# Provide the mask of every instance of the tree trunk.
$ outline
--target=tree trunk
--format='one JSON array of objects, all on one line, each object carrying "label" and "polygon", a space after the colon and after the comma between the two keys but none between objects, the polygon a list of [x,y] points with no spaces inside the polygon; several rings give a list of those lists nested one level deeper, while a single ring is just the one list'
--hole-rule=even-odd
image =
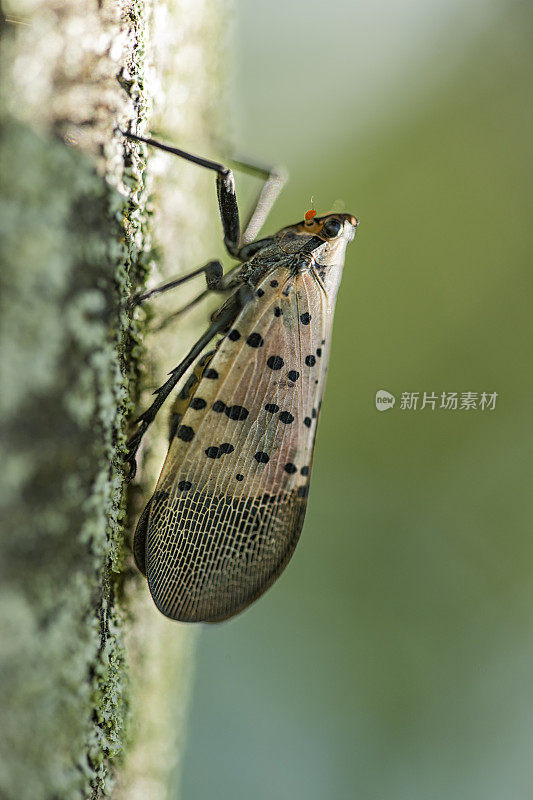
[{"label": "tree trunk", "polygon": [[[115,125],[153,130],[152,107],[165,119],[160,128],[179,143],[208,151],[206,124],[215,119],[220,75],[217,44],[225,22],[218,3],[169,2],[164,8],[140,1],[10,0],[2,26],[3,86],[0,113],[2,268],[0,275],[0,423],[2,432],[0,634],[0,683],[3,695],[0,746],[0,795],[8,800],[115,797],[166,798],[169,776],[180,750],[193,646],[190,629],[162,618],[150,601],[145,581],[133,570],[122,459],[127,419],[139,400],[139,375],[146,390],[178,361],[187,332],[182,326],[160,336],[149,356],[143,345],[148,316],[142,309],[132,316],[127,300],[155,268],[158,276],[190,266],[196,238],[200,261],[208,245],[202,233],[206,186],[185,173],[176,185],[164,189],[160,214],[155,191],[155,232],[146,171],[147,151],[125,143]],[[164,429],[160,424],[140,467],[140,483],[128,494],[134,513],[153,484],[164,447]],[[163,243],[163,256],[156,258],[151,238]]]}]

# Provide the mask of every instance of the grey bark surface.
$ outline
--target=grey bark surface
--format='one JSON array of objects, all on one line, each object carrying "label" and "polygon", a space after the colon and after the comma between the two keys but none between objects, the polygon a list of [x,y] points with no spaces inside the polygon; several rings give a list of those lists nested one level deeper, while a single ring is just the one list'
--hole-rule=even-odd
[{"label": "grey bark surface", "polygon": [[[201,130],[213,104],[216,65],[209,53],[223,26],[221,14],[208,3],[186,14],[178,1],[155,7],[140,1],[9,0],[2,28],[2,70],[4,77],[0,111],[1,204],[0,341],[1,520],[0,537],[0,684],[2,691],[0,754],[0,795],[7,800],[42,800],[50,798],[164,797],[182,738],[193,647],[190,631],[161,618],[149,600],[146,585],[132,568],[122,456],[128,416],[139,400],[139,391],[173,365],[177,337],[159,340],[149,363],[143,343],[148,314],[128,311],[127,299],[155,268],[158,277],[165,275],[165,259],[154,259],[153,232],[164,248],[180,255],[169,271],[192,265],[179,240],[179,222],[197,208],[202,220],[204,187],[182,181],[166,192],[176,226],[167,234],[163,216],[149,199],[153,186],[147,184],[147,152],[125,144],[113,127],[133,121],[145,130],[152,107],[165,111],[167,91],[195,92],[195,103],[178,105],[180,117],[170,121],[169,131],[202,144]],[[144,452],[139,484],[128,494],[134,512],[155,479],[164,439],[156,433],[149,451]],[[155,57],[156,50],[182,60],[167,83]],[[193,48],[201,80],[191,70],[185,48]]]}]

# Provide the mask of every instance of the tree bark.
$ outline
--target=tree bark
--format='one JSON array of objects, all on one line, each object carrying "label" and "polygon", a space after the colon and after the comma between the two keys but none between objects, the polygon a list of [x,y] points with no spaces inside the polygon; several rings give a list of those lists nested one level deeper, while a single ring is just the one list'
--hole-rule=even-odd
[{"label": "tree bark", "polygon": [[[205,213],[205,185],[188,177],[164,191],[162,202],[171,209],[154,215],[146,150],[129,146],[115,130],[116,123],[147,131],[153,105],[161,114],[174,96],[174,119],[165,120],[165,132],[185,144],[209,150],[204,125],[219,104],[218,42],[225,23],[218,4],[170,2],[164,7],[135,0],[61,0],[10,0],[2,26],[3,85],[0,112],[2,267],[0,275],[0,416],[3,477],[1,484],[0,681],[3,691],[0,754],[0,796],[10,799],[165,797],[182,738],[193,646],[190,630],[162,619],[149,599],[146,584],[132,567],[122,458],[128,417],[138,403],[139,393],[179,360],[178,342],[188,334],[181,327],[160,339],[149,357],[143,343],[149,317],[142,309],[132,316],[127,300],[154,269],[159,279],[166,273],[165,249],[175,259],[168,271],[189,266],[196,234],[200,261],[207,243],[196,223]],[[153,482],[165,443],[161,424],[142,460],[140,480],[128,498],[134,513]],[[167,77],[155,55],[163,54],[176,69]],[[152,247],[153,236],[163,243],[163,258]],[[192,237],[182,246],[180,229]]]}]

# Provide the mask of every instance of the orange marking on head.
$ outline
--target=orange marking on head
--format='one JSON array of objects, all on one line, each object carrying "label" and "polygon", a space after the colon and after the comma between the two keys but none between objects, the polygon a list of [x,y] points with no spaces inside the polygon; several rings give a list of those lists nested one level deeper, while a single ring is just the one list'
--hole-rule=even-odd
[{"label": "orange marking on head", "polygon": [[317,211],[313,209],[309,209],[305,214],[305,220],[309,222],[316,216],[317,212]]}]

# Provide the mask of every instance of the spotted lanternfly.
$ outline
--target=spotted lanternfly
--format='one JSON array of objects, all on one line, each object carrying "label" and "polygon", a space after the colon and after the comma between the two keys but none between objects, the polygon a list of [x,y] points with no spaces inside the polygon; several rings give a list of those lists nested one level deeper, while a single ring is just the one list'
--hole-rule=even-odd
[{"label": "spotted lanternfly", "polygon": [[[241,236],[233,172],[222,165],[129,132],[124,136],[170,152],[215,172],[225,247],[240,262],[224,276],[221,263],[215,260],[187,275],[136,297],[135,304],[204,272],[209,290],[230,294],[211,318],[211,326],[156,393],[156,401],[140,416],[138,430],[127,444],[131,478],[135,473],[135,456],[142,437],[169,393],[192,366],[192,371],[172,408],[170,446],[156,488],[137,524],[133,547],[136,564],[147,579],[155,604],[166,617],[187,622],[218,622],[237,614],[262,594],[278,577],[290,559],[300,535],[306,507],[317,421],[324,390],[334,308],[347,245],[353,239],[358,222],[352,214],[331,214],[320,217],[311,209],[303,220],[261,240],[255,238],[284,182],[281,172],[238,161],[236,165],[265,179],[264,186]],[[214,349],[205,352],[207,345],[218,336]]]}]

